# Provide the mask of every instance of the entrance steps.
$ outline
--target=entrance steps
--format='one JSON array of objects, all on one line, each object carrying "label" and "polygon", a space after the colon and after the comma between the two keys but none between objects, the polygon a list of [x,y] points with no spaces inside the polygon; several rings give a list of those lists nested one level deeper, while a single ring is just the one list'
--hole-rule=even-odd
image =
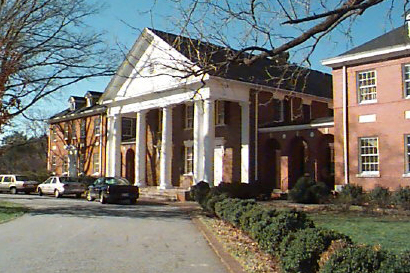
[{"label": "entrance steps", "polygon": [[187,188],[180,188],[164,189],[166,190],[160,189],[156,186],[149,186],[147,187],[143,187],[139,188],[139,191],[140,197],[158,200],[161,201],[183,201],[181,202],[187,201],[188,195],[189,197],[189,192]]}]

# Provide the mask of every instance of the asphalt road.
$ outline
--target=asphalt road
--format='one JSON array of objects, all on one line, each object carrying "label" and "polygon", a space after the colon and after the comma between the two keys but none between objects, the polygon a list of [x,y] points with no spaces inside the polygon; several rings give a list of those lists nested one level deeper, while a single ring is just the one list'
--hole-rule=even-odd
[{"label": "asphalt road", "polygon": [[127,272],[144,273],[171,273],[175,272],[182,273],[227,273],[227,270],[191,221],[189,215],[179,207],[171,204],[163,204],[141,200],[135,206],[110,204],[102,205],[97,202],[89,202],[68,197],[59,199],[20,194],[16,195],[0,194],[0,200],[5,200],[23,204],[30,208],[30,212],[17,219],[0,225],[0,273],[39,272],[43,273],[52,272],[96,272],[100,273],[111,272],[123,273]]}]

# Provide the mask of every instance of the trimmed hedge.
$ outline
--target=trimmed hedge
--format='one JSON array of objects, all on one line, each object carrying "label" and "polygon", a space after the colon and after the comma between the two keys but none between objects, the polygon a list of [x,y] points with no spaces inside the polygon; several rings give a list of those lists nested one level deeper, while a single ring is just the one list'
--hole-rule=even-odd
[{"label": "trimmed hedge", "polygon": [[328,200],[330,195],[330,191],[326,184],[322,182],[317,182],[312,179],[308,177],[300,177],[294,187],[289,191],[289,199],[296,203],[311,204],[316,204],[323,203]]},{"label": "trimmed hedge", "polygon": [[280,257],[282,268],[284,272],[293,273],[314,273],[318,271],[321,254],[327,250],[333,241],[338,240],[342,240],[351,245],[351,239],[347,236],[337,232],[320,228],[308,228],[289,234],[282,242],[280,246]]}]

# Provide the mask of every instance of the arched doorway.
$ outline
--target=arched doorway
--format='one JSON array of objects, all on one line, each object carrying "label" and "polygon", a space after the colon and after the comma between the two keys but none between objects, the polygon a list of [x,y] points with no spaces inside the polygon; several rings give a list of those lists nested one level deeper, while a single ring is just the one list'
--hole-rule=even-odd
[{"label": "arched doorway", "polygon": [[334,189],[334,136],[330,134],[322,135],[319,141],[317,147],[318,154],[317,175],[317,180],[326,183],[330,189]]},{"label": "arched doorway", "polygon": [[290,151],[289,168],[289,189],[293,188],[299,178],[308,174],[311,175],[311,169],[309,165],[309,150],[308,143],[301,137],[295,137],[290,143],[290,148],[289,146]]},{"label": "arched doorway", "polygon": [[126,153],[126,157],[125,174],[126,179],[131,183],[134,184],[135,180],[135,153],[132,149],[128,149]]},{"label": "arched doorway", "polygon": [[279,142],[275,139],[270,139],[266,141],[264,148],[264,161],[262,173],[262,181],[263,185],[272,189],[277,188],[281,188],[281,173],[280,166],[281,150]]}]

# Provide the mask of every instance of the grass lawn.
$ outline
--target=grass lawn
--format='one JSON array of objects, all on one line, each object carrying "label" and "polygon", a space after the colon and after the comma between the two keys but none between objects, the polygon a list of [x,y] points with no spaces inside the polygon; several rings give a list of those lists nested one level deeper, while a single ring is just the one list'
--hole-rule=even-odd
[{"label": "grass lawn", "polygon": [[342,213],[328,212],[323,212],[319,213],[308,213],[311,219],[315,222],[317,226],[335,230],[349,236],[355,243],[371,245],[381,245],[383,249],[392,251],[397,253],[406,250],[410,250],[410,242],[409,238],[410,234],[410,217],[398,217],[378,215],[376,216],[356,214],[351,212]]},{"label": "grass lawn", "polygon": [[0,223],[7,221],[20,216],[24,214],[27,210],[28,209],[20,205],[8,202],[0,201]]}]

